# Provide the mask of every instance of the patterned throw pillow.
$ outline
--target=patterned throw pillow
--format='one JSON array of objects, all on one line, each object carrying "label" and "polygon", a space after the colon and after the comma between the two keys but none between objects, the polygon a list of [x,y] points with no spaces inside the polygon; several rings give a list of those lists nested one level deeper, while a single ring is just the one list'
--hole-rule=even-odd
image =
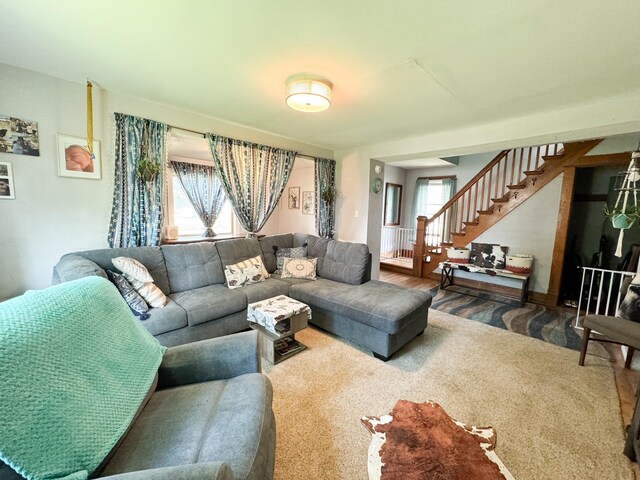
[{"label": "patterned throw pillow", "polygon": [[142,320],[146,320],[150,316],[147,314],[149,307],[145,301],[127,280],[124,276],[112,271],[107,271],[108,278],[116,287],[134,314]]},{"label": "patterned throw pillow", "polygon": [[111,260],[115,267],[121,271],[126,279],[130,282],[133,287],[144,299],[151,307],[158,308],[164,307],[167,302],[167,299],[163,292],[153,283],[153,279],[146,267],[136,260],[128,257],[117,257]]},{"label": "patterned throw pillow", "polygon": [[244,266],[239,264],[245,262],[241,262],[238,264],[230,265],[226,266],[224,271],[227,283],[229,289],[233,289],[242,287],[248,285],[261,282],[265,280],[262,270],[258,264],[251,264]]},{"label": "patterned throw pillow", "polygon": [[259,267],[264,279],[269,278],[270,276],[264,265],[261,255],[259,255],[249,259],[239,262],[231,266],[241,267],[243,268],[251,265],[255,265]]},{"label": "patterned throw pillow", "polygon": [[277,270],[273,273],[282,274],[283,265],[285,258],[307,258],[307,249],[306,245],[301,247],[285,248],[279,248],[276,252],[276,266]]},{"label": "patterned throw pillow", "polygon": [[628,288],[626,294],[622,303],[621,303],[616,316],[631,321],[640,322],[640,285],[633,283],[631,283]]},{"label": "patterned throw pillow", "polygon": [[282,269],[282,278],[294,278],[312,280],[316,280],[317,258],[284,258],[284,261]]},{"label": "patterned throw pillow", "polygon": [[145,266],[135,259],[127,257],[117,257],[112,259],[113,265],[126,275],[134,279],[144,283],[153,282],[153,279]]},{"label": "patterned throw pillow", "polygon": [[506,256],[508,252],[508,247],[496,244],[474,243],[472,245],[469,263],[483,268],[498,269],[505,269],[506,265]]}]

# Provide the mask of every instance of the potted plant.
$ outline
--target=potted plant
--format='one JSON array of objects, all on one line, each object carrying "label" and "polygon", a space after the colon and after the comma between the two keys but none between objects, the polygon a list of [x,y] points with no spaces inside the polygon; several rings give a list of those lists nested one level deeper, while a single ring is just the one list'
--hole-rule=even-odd
[{"label": "potted plant", "polygon": [[154,180],[156,176],[160,171],[161,167],[159,163],[154,161],[144,158],[140,162],[137,171],[137,175],[141,178],[146,182],[150,182]]},{"label": "potted plant", "polygon": [[614,228],[621,229],[629,229],[640,217],[640,210],[638,207],[630,205],[623,209],[619,207],[616,207],[610,210],[606,206],[604,209],[605,218],[610,218]]}]

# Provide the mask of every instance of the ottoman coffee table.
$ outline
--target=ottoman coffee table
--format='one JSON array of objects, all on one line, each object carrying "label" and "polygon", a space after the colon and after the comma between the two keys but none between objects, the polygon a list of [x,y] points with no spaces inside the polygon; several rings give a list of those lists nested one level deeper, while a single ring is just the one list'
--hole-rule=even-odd
[{"label": "ottoman coffee table", "polygon": [[259,340],[262,357],[274,365],[302,351],[307,347],[295,339],[295,333],[307,327],[311,316],[311,310],[309,306],[284,295],[280,295],[262,301],[249,304],[247,308],[247,318],[250,323],[251,328],[259,332]]}]

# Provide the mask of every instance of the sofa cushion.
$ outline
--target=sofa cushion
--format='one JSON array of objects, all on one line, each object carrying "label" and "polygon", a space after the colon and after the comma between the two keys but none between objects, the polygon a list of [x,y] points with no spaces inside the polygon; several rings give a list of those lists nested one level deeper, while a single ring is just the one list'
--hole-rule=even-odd
[{"label": "sofa cushion", "polygon": [[187,314],[185,310],[175,302],[168,298],[165,306],[161,308],[152,308],[147,312],[150,317],[142,322],[142,323],[152,335],[157,335],[182,328],[188,326]]},{"label": "sofa cushion", "polygon": [[273,421],[271,412],[272,388],[268,378],[257,373],[243,375],[229,379],[188,385],[157,391],[153,396],[103,470],[101,476],[172,466],[221,461],[229,464],[236,478],[248,478],[255,462],[263,461],[268,452],[263,452],[264,444],[260,441],[267,435]]},{"label": "sofa cushion", "polygon": [[[318,258],[317,267],[317,271],[320,275],[321,270],[323,266],[325,257],[327,252],[327,248],[330,241],[329,239],[319,237],[312,235],[306,235],[304,240],[307,245],[307,256],[311,258]],[[294,244],[295,242],[295,235],[294,237]]]},{"label": "sofa cushion", "polygon": [[223,285],[210,285],[208,286],[182,292],[171,294],[170,298],[183,308],[187,312],[188,325],[196,325],[220,318],[246,309],[247,305],[247,298],[238,290],[231,290]]},{"label": "sofa cushion", "polygon": [[57,277],[57,283],[70,281],[93,275],[107,278],[106,271],[99,266],[94,262],[82,256],[75,254],[68,254],[63,256],[54,268],[54,272]]},{"label": "sofa cushion", "polygon": [[[361,284],[367,271],[369,259],[369,251],[368,246],[364,244],[345,242],[330,240],[327,246],[326,255],[323,263],[319,270],[321,277],[354,285]],[[308,256],[313,256],[310,252]]]},{"label": "sofa cushion", "polygon": [[[303,233],[294,233],[293,236],[293,242],[291,246],[294,247],[304,246],[307,242],[308,237],[312,237],[314,236],[309,234]],[[318,238],[320,237],[316,237],[314,238]]]},{"label": "sofa cushion", "polygon": [[199,242],[191,244],[161,246],[165,258],[169,281],[172,293],[185,291],[216,284],[223,284],[225,281],[221,259],[213,242]]},{"label": "sofa cushion", "polygon": [[288,295],[290,284],[281,280],[277,280],[272,278],[269,278],[264,281],[257,283],[245,286],[235,290],[236,292],[240,292],[246,296],[248,303],[252,303],[280,295]]},{"label": "sofa cushion", "polygon": [[431,303],[431,295],[425,291],[400,287],[392,284],[373,280],[361,285],[347,287],[341,283],[323,279],[317,281],[304,284],[293,285],[290,290],[290,297],[308,304],[313,308],[315,306],[359,322],[390,334],[395,334],[413,320],[410,314],[421,307],[426,311]]},{"label": "sofa cushion", "polygon": [[257,239],[252,238],[250,239],[243,239],[227,240],[216,242],[215,245],[218,251],[222,264],[223,269],[226,265],[231,265],[257,256],[262,256],[262,251],[259,243]]},{"label": "sofa cushion", "polygon": [[292,285],[304,283],[311,283],[315,282],[315,280],[311,280],[299,278],[282,278],[281,275],[276,274],[272,274],[270,278],[274,279],[288,283],[290,285]]},{"label": "sofa cushion", "polygon": [[135,259],[145,266],[153,278],[154,283],[166,294],[170,293],[170,289],[168,275],[163,254],[160,247],[153,247],[145,246],[142,247],[103,249],[76,252],[74,253],[94,262],[105,271],[113,268],[112,259],[118,257],[127,257]]},{"label": "sofa cushion", "polygon": [[259,242],[264,260],[265,267],[269,273],[273,273],[276,269],[276,257],[274,253],[273,247],[284,248],[289,248],[293,246],[293,234],[283,234],[281,235],[277,235],[267,236],[259,239]]}]

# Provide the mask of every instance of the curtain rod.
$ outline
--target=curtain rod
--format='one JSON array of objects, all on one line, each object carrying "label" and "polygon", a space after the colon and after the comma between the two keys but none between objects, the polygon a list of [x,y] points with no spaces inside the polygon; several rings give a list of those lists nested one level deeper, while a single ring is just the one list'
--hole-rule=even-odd
[{"label": "curtain rod", "polygon": [[[185,131],[199,135],[200,135],[204,138],[206,138],[206,133],[197,131],[196,130],[188,129],[171,125],[168,125],[170,131],[171,130],[173,129]],[[297,157],[305,158],[311,160],[315,160],[315,158],[311,156],[297,153],[296,156]]]}]

